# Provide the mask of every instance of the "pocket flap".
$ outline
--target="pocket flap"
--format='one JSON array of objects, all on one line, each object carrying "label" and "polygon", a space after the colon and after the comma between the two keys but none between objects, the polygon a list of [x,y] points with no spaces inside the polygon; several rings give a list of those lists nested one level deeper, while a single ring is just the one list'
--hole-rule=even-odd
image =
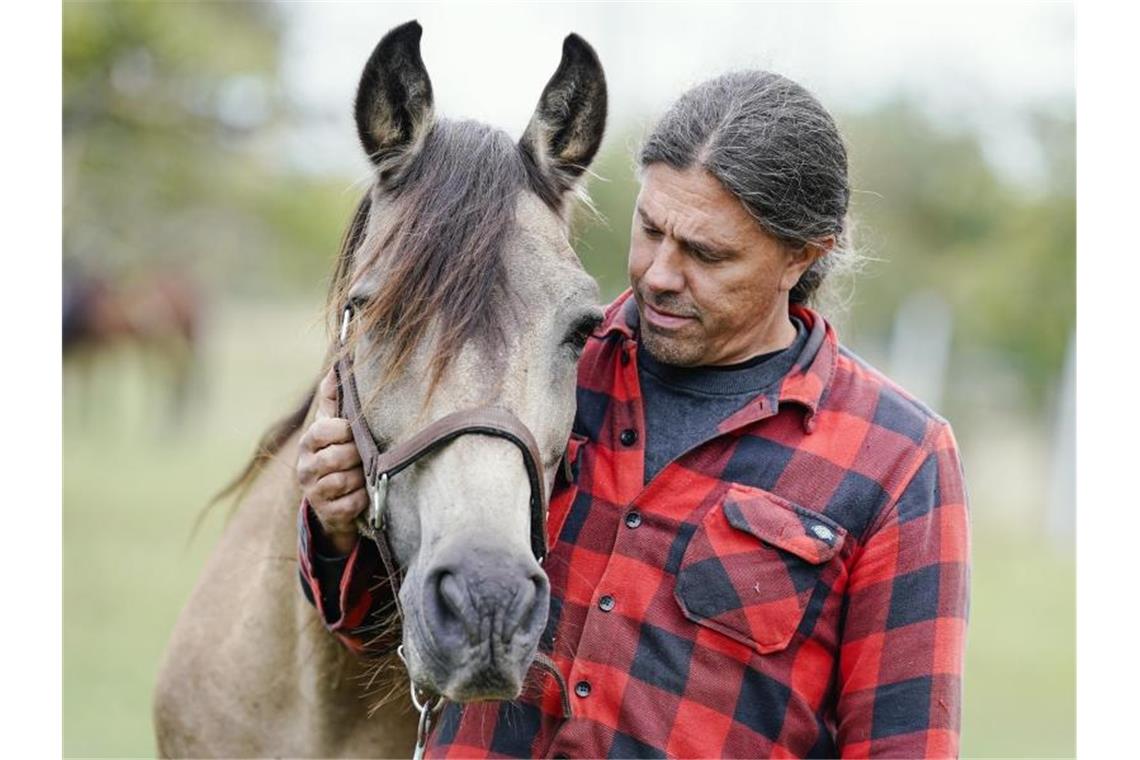
[{"label": "pocket flap", "polygon": [[791,553],[812,564],[818,564],[828,561],[840,550],[846,537],[846,530],[829,518],[763,490],[733,485],[726,494],[723,505],[725,517],[731,526],[770,544]]}]

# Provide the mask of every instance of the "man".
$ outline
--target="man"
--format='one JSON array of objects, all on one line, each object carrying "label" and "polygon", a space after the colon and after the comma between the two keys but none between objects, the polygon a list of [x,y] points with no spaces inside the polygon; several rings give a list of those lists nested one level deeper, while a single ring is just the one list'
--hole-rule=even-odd
[{"label": "man", "polygon": [[[570,692],[571,717],[564,719],[558,685],[548,678],[514,702],[447,706],[428,750],[437,756],[947,756],[957,754],[968,579],[968,536],[965,497],[956,445],[947,423],[838,344],[833,328],[806,304],[827,273],[847,254],[847,155],[832,118],[803,87],[770,72],[741,72],[718,77],[689,90],[664,116],[640,151],[641,180],[629,250],[630,290],[616,300],[587,344],[579,366],[578,410],[567,454],[570,477],[560,477],[550,504],[550,619],[542,647],[559,666]],[[346,552],[360,553],[351,520],[367,504],[347,424],[320,419],[303,441],[299,468],[308,503],[301,550],[315,569],[304,585],[333,632],[359,653],[369,606],[367,584],[344,570]],[[319,487],[321,475],[345,471],[336,488]],[[331,415],[332,385],[325,382],[325,416]]]}]

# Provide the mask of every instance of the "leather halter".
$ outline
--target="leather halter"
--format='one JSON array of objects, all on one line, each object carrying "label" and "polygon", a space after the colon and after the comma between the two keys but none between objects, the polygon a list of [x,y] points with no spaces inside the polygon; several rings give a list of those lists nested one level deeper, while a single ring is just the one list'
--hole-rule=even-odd
[{"label": "leather halter", "polygon": [[381,450],[363,414],[354,374],[351,356],[344,350],[349,322],[353,313],[352,306],[345,306],[340,334],[341,353],[335,365],[338,394],[338,415],[349,420],[355,444],[360,453],[364,469],[366,486],[371,502],[368,518],[357,523],[361,531],[376,542],[398,598],[398,570],[388,542],[386,498],[389,479],[417,461],[463,435],[478,434],[506,439],[519,448],[528,477],[530,488],[530,541],[535,558],[541,563],[547,554],[546,518],[547,500],[538,445],[529,429],[510,411],[500,407],[484,406],[451,413],[433,422],[409,439],[386,450]]},{"label": "leather halter", "polygon": [[[358,517],[357,524],[360,532],[374,541],[381,557],[397,609],[401,617],[403,613],[399,597],[401,578],[389,541],[386,502],[389,479],[424,456],[446,445],[462,435],[477,434],[507,439],[520,449],[530,485],[530,509],[531,547],[537,562],[542,563],[548,551],[546,528],[547,500],[538,446],[529,428],[510,411],[500,407],[484,406],[452,413],[433,422],[406,441],[386,450],[381,450],[363,414],[350,355],[345,349],[348,329],[353,310],[349,304],[344,309],[339,339],[340,355],[334,366],[337,383],[338,416],[349,420],[355,444],[361,456],[365,473],[365,483],[371,502],[368,517]],[[432,723],[432,716],[443,703],[438,694],[421,705],[413,683],[412,700],[421,713],[415,754],[421,757]],[[547,654],[537,651],[533,664],[551,675],[558,686],[563,715],[569,718],[571,710],[565,681],[558,667]],[[396,649],[402,655],[402,646]]]}]

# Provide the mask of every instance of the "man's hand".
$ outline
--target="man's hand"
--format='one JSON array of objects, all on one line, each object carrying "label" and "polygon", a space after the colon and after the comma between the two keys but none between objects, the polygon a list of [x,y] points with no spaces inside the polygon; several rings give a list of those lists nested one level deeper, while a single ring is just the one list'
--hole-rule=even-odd
[{"label": "man's hand", "polygon": [[369,505],[360,454],[353,440],[350,424],[346,419],[336,417],[336,382],[334,372],[330,369],[319,385],[317,392],[318,402],[315,420],[301,438],[297,463],[297,475],[303,492],[325,532],[328,544],[340,555],[353,551],[359,536],[353,520]]}]

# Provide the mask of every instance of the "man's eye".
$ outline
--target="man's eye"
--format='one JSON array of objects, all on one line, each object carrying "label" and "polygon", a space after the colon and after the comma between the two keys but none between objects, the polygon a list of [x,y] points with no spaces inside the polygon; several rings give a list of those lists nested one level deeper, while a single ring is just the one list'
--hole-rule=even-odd
[{"label": "man's eye", "polygon": [[723,256],[703,248],[691,246],[689,249],[694,258],[703,263],[714,264],[724,260]]},{"label": "man's eye", "polygon": [[642,225],[642,229],[644,234],[651,239],[657,240],[662,236],[662,232],[656,228],[646,225]]}]

